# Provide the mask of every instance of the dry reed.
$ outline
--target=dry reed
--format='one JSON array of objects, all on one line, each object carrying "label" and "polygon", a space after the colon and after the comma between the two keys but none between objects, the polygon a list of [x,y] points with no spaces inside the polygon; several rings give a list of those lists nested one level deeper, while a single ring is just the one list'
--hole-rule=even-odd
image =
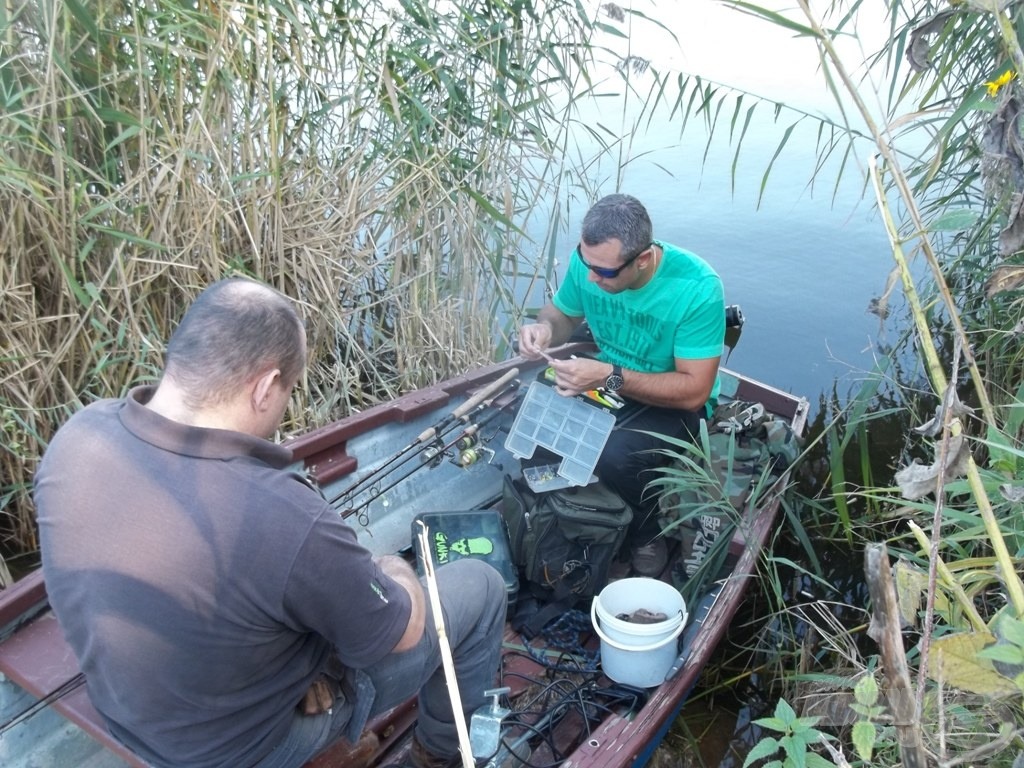
[{"label": "dry reed", "polygon": [[5,211],[0,232],[0,407],[3,412],[1,533],[9,553],[37,550],[29,482],[50,435],[79,406],[159,375],[163,345],[189,301],[209,282],[237,272],[264,280],[296,299],[306,323],[312,364],[282,428],[288,434],[490,360],[517,319],[505,281],[523,241],[513,220],[543,197],[550,178],[528,170],[548,149],[537,142],[541,122],[556,120],[551,93],[567,86],[567,74],[542,79],[540,70],[565,71],[566,60],[579,52],[552,43],[558,23],[575,29],[575,5],[556,3],[556,17],[537,18],[521,3],[496,4],[480,18],[410,0],[401,18],[382,2],[353,3],[347,16],[340,5],[291,0],[257,4],[199,1],[196,10],[171,2],[12,2],[0,22],[0,208]]}]

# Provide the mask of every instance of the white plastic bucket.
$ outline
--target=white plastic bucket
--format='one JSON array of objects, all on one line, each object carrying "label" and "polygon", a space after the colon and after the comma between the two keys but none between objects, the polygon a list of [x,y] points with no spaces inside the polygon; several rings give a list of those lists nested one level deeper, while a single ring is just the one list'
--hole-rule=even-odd
[{"label": "white plastic bucket", "polygon": [[[606,676],[619,683],[645,688],[661,684],[678,655],[676,640],[685,626],[687,617],[685,602],[679,592],[669,584],[650,578],[629,578],[611,582],[592,602],[591,615],[594,628],[600,638],[601,664]],[[668,618],[664,621],[648,624],[633,623],[616,618],[620,614],[630,614],[641,608],[656,613],[664,613]]]}]

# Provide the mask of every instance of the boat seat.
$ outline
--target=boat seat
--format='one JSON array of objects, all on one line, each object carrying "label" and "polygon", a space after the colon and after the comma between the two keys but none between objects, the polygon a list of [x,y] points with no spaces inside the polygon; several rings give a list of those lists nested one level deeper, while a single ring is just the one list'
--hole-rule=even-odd
[{"label": "boat seat", "polygon": [[[0,672],[38,700],[51,698],[50,706],[133,768],[150,768],[149,764],[133,753],[110,734],[102,717],[91,704],[84,684],[75,685],[80,672],[76,659],[53,613],[46,605],[46,594],[41,570],[37,570],[0,592],[0,639],[9,635],[0,645]],[[306,764],[305,768],[359,768],[370,765],[386,750],[392,748],[415,719],[414,705],[410,702],[373,719],[356,745],[342,739]],[[15,618],[25,615],[27,610],[33,617],[26,622],[14,624]],[[71,688],[68,692],[56,695],[66,688]]]}]

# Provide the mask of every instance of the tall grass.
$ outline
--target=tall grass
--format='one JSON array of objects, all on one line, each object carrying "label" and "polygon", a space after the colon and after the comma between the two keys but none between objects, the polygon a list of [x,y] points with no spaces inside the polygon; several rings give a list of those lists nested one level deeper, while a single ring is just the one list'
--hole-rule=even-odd
[{"label": "tall grass", "polygon": [[221,2],[14,0],[0,8],[0,286],[0,406],[3,418],[0,491],[6,549],[25,553],[37,549],[28,484],[53,430],[78,406],[158,376],[164,342],[193,296],[212,280],[238,272],[264,280],[300,301],[313,362],[283,428],[293,432],[504,354],[518,312],[510,281],[523,264],[524,234],[518,225],[530,209],[548,198],[558,170],[558,142],[591,52],[588,37],[595,23],[573,2],[554,0],[540,13],[525,0],[482,0],[454,5],[412,0]]}]

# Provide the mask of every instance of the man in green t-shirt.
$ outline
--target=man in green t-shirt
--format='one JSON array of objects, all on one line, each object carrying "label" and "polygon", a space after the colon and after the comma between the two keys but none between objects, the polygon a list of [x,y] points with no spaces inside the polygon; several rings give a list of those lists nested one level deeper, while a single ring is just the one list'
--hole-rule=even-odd
[{"label": "man in green t-shirt", "polygon": [[622,496],[637,512],[631,539],[634,571],[641,575],[657,575],[666,565],[667,554],[652,513],[656,501],[645,489],[662,457],[649,449],[667,447],[665,442],[644,432],[649,431],[681,438],[695,435],[719,391],[718,366],[724,342],[725,310],[722,282],[713,269],[698,256],[673,245],[652,239],[652,223],[644,206],[633,196],[615,193],[599,200],[584,217],[580,241],[573,253],[564,282],[534,322],[520,328],[520,353],[536,360],[547,348],[565,343],[583,321],[587,323],[599,350],[597,357],[552,361],[556,389],[561,395],[570,396],[600,388],[648,406],[623,429],[613,430],[595,470],[599,478]]}]

